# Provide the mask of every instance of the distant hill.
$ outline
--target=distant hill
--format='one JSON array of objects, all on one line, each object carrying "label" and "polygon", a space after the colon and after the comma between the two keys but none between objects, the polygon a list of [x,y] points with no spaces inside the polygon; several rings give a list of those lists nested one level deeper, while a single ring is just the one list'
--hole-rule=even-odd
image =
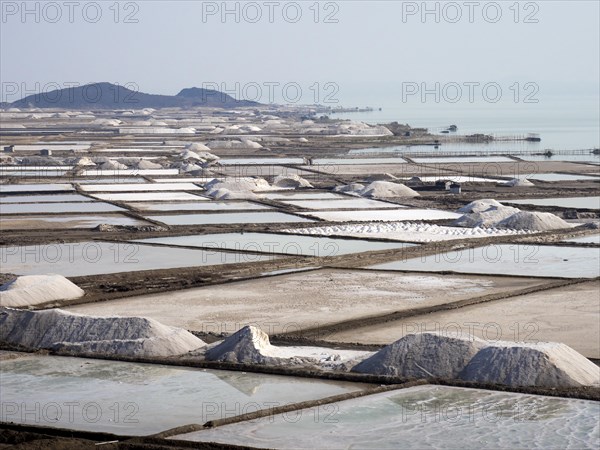
[{"label": "distant hill", "polygon": [[185,108],[199,106],[230,108],[260,105],[259,103],[245,100],[238,100],[224,93],[195,87],[184,89],[178,94],[174,96],[149,94],[129,89],[123,86],[102,82],[40,93],[27,96],[8,105],[9,107],[22,108],[48,108],[71,109],[131,109],[177,107]]}]

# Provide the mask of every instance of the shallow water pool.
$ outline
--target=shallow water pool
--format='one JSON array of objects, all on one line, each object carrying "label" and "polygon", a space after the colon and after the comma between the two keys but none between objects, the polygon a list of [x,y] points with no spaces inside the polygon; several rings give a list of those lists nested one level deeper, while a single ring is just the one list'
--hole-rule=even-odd
[{"label": "shallow water pool", "polygon": [[587,209],[600,209],[600,196],[595,196],[593,197],[575,197],[553,198],[544,198],[528,199],[510,200],[505,202],[506,204],[529,205],[550,206],[554,206],[564,208]]},{"label": "shallow water pool", "polygon": [[313,220],[289,214],[277,212],[243,212],[245,213],[193,214],[167,215],[151,215],[145,216],[149,219],[161,222],[170,225],[233,224],[260,223],[283,223],[306,222],[313,222]]},{"label": "shallow water pool", "polygon": [[336,448],[442,449],[557,448],[597,448],[600,443],[598,433],[600,417],[600,404],[592,401],[439,386],[421,386],[377,394],[274,416],[171,437],[198,442],[215,442],[224,444],[289,449]]},{"label": "shallow water pool", "polygon": [[[291,403],[316,399],[365,389],[362,384],[281,376],[112,361],[52,356],[31,356],[0,362],[2,373],[2,388],[0,398],[3,406],[1,421],[92,431],[110,432],[125,435],[145,435],[192,423],[202,424],[208,421]],[[25,410],[34,412],[24,415]]]},{"label": "shallow water pool", "polygon": [[460,250],[370,266],[369,269],[435,272],[448,271],[460,273],[492,274],[540,277],[577,278],[592,278],[600,276],[600,250],[595,248],[589,248],[536,245],[499,244],[482,247]]},{"label": "shallow water pool", "polygon": [[0,258],[3,272],[22,275],[56,273],[65,276],[80,276],[164,269],[253,262],[274,259],[274,256],[251,255],[229,252],[221,252],[214,250],[207,251],[199,249],[174,248],[162,247],[137,243],[121,243],[97,241],[71,243],[0,247]]},{"label": "shallow water pool", "polygon": [[134,242],[147,243],[156,243],[170,245],[200,247],[269,253],[277,253],[323,257],[378,250],[399,249],[416,245],[396,242],[383,242],[355,239],[332,238],[301,235],[258,233],[223,233],[216,234],[143,239]]}]

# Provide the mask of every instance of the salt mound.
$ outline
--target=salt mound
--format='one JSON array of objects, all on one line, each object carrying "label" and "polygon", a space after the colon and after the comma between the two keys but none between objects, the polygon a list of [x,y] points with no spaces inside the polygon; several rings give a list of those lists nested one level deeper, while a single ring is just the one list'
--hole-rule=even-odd
[{"label": "salt mound", "polygon": [[396,376],[408,378],[432,378],[436,377],[448,379],[456,378],[472,358],[479,350],[485,346],[485,342],[477,338],[469,336],[469,339],[448,337],[437,333],[428,332],[408,335],[385,347],[371,357],[361,362],[352,368],[352,371],[371,374]]},{"label": "salt mound", "polygon": [[223,361],[235,363],[254,364],[263,364],[271,362],[272,358],[276,357],[276,348],[270,344],[268,335],[261,330],[253,326],[245,326],[219,344],[208,350],[205,354],[206,359],[216,361]]},{"label": "salt mound", "polygon": [[210,191],[206,194],[215,200],[240,200],[259,199],[258,195],[257,195],[250,191],[240,191],[230,190],[226,188],[218,188]]},{"label": "salt mound", "polygon": [[180,355],[203,347],[205,343],[190,333],[179,328],[166,326],[152,319],[136,317],[98,317],[73,314],[57,309],[38,311],[27,311],[8,308],[1,308],[0,313],[0,342],[21,346],[34,350],[41,349],[64,350],[82,354],[91,354],[120,355],[142,357],[162,357]]},{"label": "salt mound", "polygon": [[77,158],[74,163],[77,166],[95,166],[95,164],[90,158],[86,157],[80,157],[82,158]]},{"label": "salt mound", "polygon": [[535,186],[534,183],[533,183],[526,179],[515,178],[505,182],[502,182],[496,183],[501,186],[516,187],[530,187]]},{"label": "salt mound", "polygon": [[298,188],[303,187],[312,188],[312,185],[305,179],[301,177],[296,174],[290,175],[283,175],[277,176],[274,180],[273,185],[278,187],[287,188]]},{"label": "salt mound", "polygon": [[47,302],[61,300],[69,300],[79,298],[84,295],[84,291],[66,278],[60,275],[51,274],[49,275],[31,275],[19,277],[15,280],[0,286],[0,306],[17,307],[24,307],[42,304]]},{"label": "salt mound", "polygon": [[349,194],[354,195],[359,195],[359,193],[366,187],[362,184],[358,183],[351,183],[347,185],[337,186],[333,189],[335,193],[336,192],[340,192]]},{"label": "salt mound", "polygon": [[146,160],[143,159],[136,163],[135,162],[135,167],[138,169],[142,170],[157,169],[162,169],[162,165]]},{"label": "salt mound", "polygon": [[417,192],[406,186],[404,184],[385,181],[374,181],[365,187],[360,193],[360,196],[376,198],[399,197],[415,197],[420,195]]},{"label": "salt mound", "polygon": [[268,190],[270,187],[269,183],[263,178],[225,178],[223,179],[215,179],[205,184],[204,188],[208,191],[219,189],[227,189],[231,191],[242,192],[250,192],[264,190]]},{"label": "salt mound", "polygon": [[570,347],[560,343],[519,344],[504,342],[498,342],[484,348],[477,353],[461,373],[459,378],[470,381],[496,383],[513,386],[566,387],[574,387],[600,384],[600,368]]},{"label": "salt mound", "polygon": [[482,210],[478,209],[474,209],[474,212],[465,214],[456,220],[453,225],[457,226],[474,228],[472,227],[496,227],[501,221],[520,211],[518,208],[515,208],[501,205],[499,206],[489,206],[488,209]]},{"label": "salt mound", "polygon": [[98,167],[102,170],[124,170],[128,168],[127,166],[118,162],[114,161],[108,161],[103,163]]},{"label": "salt mound", "polygon": [[555,215],[550,213],[534,212],[520,211],[495,224],[497,227],[521,230],[542,231],[547,231],[557,229],[571,228],[575,225],[569,223]]},{"label": "salt mound", "polygon": [[457,212],[462,213],[468,213],[481,212],[487,210],[492,206],[495,207],[499,207],[503,206],[501,203],[493,199],[480,199],[482,200],[477,200],[470,203],[464,206],[457,210]]},{"label": "salt mound", "polygon": [[179,158],[183,160],[191,160],[189,159],[200,161],[201,159],[199,155],[195,152],[191,150],[186,150],[179,154]]},{"label": "salt mound", "polygon": [[366,180],[367,182],[380,181],[390,181],[397,180],[399,179],[395,176],[391,174],[387,173],[382,173],[384,174],[379,174],[373,175],[367,178]]}]

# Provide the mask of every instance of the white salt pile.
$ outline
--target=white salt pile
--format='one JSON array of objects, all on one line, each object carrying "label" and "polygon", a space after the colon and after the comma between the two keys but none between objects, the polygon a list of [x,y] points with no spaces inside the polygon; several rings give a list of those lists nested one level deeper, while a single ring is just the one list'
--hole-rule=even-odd
[{"label": "white salt pile", "polygon": [[12,281],[0,286],[0,306],[11,307],[25,307],[37,305],[53,301],[64,300],[69,300],[79,298],[84,295],[84,291],[66,278],[60,275],[52,274],[47,275],[33,275],[21,276]]},{"label": "white salt pile", "polygon": [[224,200],[227,199],[255,199],[259,197],[254,192],[267,190],[271,187],[265,179],[261,178],[249,178],[227,178],[215,179],[209,182],[204,185],[207,195],[214,199]]},{"label": "white salt pile", "polygon": [[337,186],[333,189],[335,193],[336,192],[340,192],[358,196],[359,194],[365,187],[363,184],[357,183],[351,183],[347,185]]},{"label": "white salt pile", "polygon": [[347,193],[347,194],[373,198],[413,197],[420,196],[417,192],[403,184],[386,181],[374,181],[365,186],[359,183],[353,183],[348,185],[335,187],[334,191]]},{"label": "white salt pile", "polygon": [[143,170],[162,169],[162,167],[160,164],[152,162],[147,160],[142,159],[135,163],[134,162],[134,167],[141,170]]},{"label": "white salt pile", "polygon": [[210,148],[207,146],[201,143],[190,143],[185,146],[185,149],[190,151],[193,152],[210,152]]},{"label": "white salt pile", "polygon": [[530,187],[535,186],[535,184],[526,179],[520,178],[515,178],[505,182],[501,182],[497,183],[499,186],[516,187]]},{"label": "white salt pile", "polygon": [[296,174],[289,175],[280,175],[275,178],[273,182],[274,186],[285,188],[312,188],[312,185],[305,179]]},{"label": "white salt pile", "polygon": [[211,148],[236,149],[258,149],[262,148],[262,145],[249,139],[243,140],[218,140],[212,141],[208,143]]},{"label": "white salt pile", "polygon": [[560,343],[545,343],[529,344],[502,342],[497,342],[492,345],[488,345],[477,353],[461,373],[460,378],[469,381],[497,383],[512,386],[573,387],[600,384],[600,368],[567,345]]},{"label": "white salt pile", "polygon": [[456,379],[485,383],[503,384],[513,386],[564,387],[591,386],[600,384],[600,368],[582,355],[564,344],[556,343],[518,343],[497,341],[489,344],[468,334],[457,337],[450,337],[442,334],[429,332],[408,335],[384,348],[371,357],[353,367],[352,371],[364,373],[405,377]]},{"label": "white salt pile", "polygon": [[456,378],[472,358],[476,355],[479,350],[485,346],[485,342],[477,338],[469,340],[449,337],[436,333],[418,333],[408,335],[389,345],[352,368],[352,371],[371,374],[396,376],[410,378]]},{"label": "white salt pile", "polygon": [[8,308],[1,308],[0,313],[0,342],[19,346],[34,350],[40,349],[63,350],[79,354],[120,355],[142,357],[164,357],[184,354],[205,346],[204,342],[183,329],[166,326],[152,319],[136,317],[97,317],[68,313],[58,309],[38,311],[27,311]]},{"label": "white salt pile", "polygon": [[323,369],[342,369],[346,370],[353,365],[356,361],[372,354],[371,352],[344,350],[334,350],[326,348],[293,346],[278,347],[271,344],[268,335],[255,326],[245,326],[237,332],[205,351],[205,358],[209,360],[245,364],[278,365],[317,365]]},{"label": "white salt pile", "polygon": [[522,211],[517,208],[505,206],[493,199],[484,199],[472,202],[459,209],[458,212],[465,213],[452,224],[456,226],[463,227],[503,228],[507,229],[537,231],[546,231],[573,227],[574,225],[567,222],[555,215],[550,213],[532,212]]},{"label": "white salt pile", "polygon": [[206,359],[216,361],[223,361],[235,363],[258,364],[270,363],[272,359],[276,357],[277,352],[275,347],[271,345],[268,335],[261,330],[253,326],[246,326],[241,329],[217,345],[206,351],[205,355]]},{"label": "white salt pile", "polygon": [[417,192],[401,183],[394,183],[386,181],[374,181],[365,187],[360,193],[361,196],[375,198],[400,197],[415,197],[420,195]]}]

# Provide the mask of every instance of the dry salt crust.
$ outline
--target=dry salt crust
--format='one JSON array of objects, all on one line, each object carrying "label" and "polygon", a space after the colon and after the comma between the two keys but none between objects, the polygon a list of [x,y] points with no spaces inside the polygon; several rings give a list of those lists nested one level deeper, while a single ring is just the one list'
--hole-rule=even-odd
[{"label": "dry salt crust", "polygon": [[600,317],[599,288],[597,280],[572,286],[523,295],[483,304],[469,306],[454,310],[437,312],[373,326],[361,327],[328,335],[325,339],[338,342],[354,342],[358,334],[362,343],[371,344],[388,344],[395,339],[417,331],[433,330],[444,330],[448,333],[469,332],[482,339],[534,342],[540,341],[563,342],[587,357],[600,359]]},{"label": "dry salt crust", "polygon": [[186,191],[203,190],[203,188],[193,183],[151,183],[141,184],[137,183],[129,184],[94,184],[81,186],[81,190],[88,192],[146,192],[153,191],[151,192],[174,191]]},{"label": "dry salt crust", "polygon": [[0,204],[15,203],[23,204],[26,203],[52,203],[61,202],[59,203],[68,202],[90,202],[94,200],[89,197],[77,194],[56,194],[52,195],[20,195],[16,196],[12,195],[10,196],[0,197]]},{"label": "dry salt crust", "polygon": [[136,317],[95,317],[69,313],[58,309],[39,311],[25,311],[2,307],[0,311],[0,341],[34,350],[43,349],[62,350],[82,354],[90,353],[108,355],[119,355],[145,357],[163,357],[185,354],[205,346],[204,342],[185,330],[166,326],[152,319]]},{"label": "dry salt crust", "polygon": [[60,275],[54,274],[48,275],[38,275],[22,276],[10,282],[0,286],[0,306],[18,308],[32,306],[58,300],[70,300],[82,297],[84,295],[84,291],[66,278]]},{"label": "dry salt crust", "polygon": [[67,191],[73,191],[74,187],[70,184],[4,184],[0,184],[0,193],[27,192],[36,192]]},{"label": "dry salt crust", "polygon": [[94,228],[102,224],[133,226],[137,226],[152,225],[148,222],[139,220],[117,213],[109,215],[73,215],[57,217],[49,216],[34,216],[36,215],[0,217],[0,230],[17,230],[26,229],[30,230],[37,229],[64,229],[87,228]]},{"label": "dry salt crust", "polygon": [[[290,273],[261,279],[235,282],[217,286],[209,286],[159,294],[144,295],[99,303],[91,303],[67,307],[66,310],[85,314],[100,315],[112,314],[125,316],[138,314],[143,310],[145,316],[154,318],[166,324],[196,331],[223,333],[234,333],[247,324],[256,325],[269,334],[294,331],[379,314],[384,314],[424,306],[431,306],[459,300],[543,284],[538,280],[519,278],[479,276],[455,276],[425,275],[326,269],[307,272]],[[360,336],[354,335],[351,342],[361,340]]]},{"label": "dry salt crust", "polygon": [[[419,179],[414,181],[420,181],[424,183],[433,183],[440,180],[445,181],[449,181],[457,183],[497,183],[498,179],[469,176],[453,175],[449,174],[448,176],[430,176],[414,177]],[[410,178],[404,178],[401,180],[405,182],[413,180]]]},{"label": "dry salt crust", "polygon": [[420,164],[437,163],[461,163],[468,162],[466,163],[475,162],[489,163],[510,162],[515,162],[511,158],[500,156],[493,156],[477,157],[473,156],[474,157],[436,157],[410,158],[416,163]]},{"label": "dry salt crust", "polygon": [[230,202],[204,201],[199,202],[179,202],[175,203],[171,202],[167,203],[139,202],[134,202],[125,204],[129,207],[144,211],[200,211],[221,210],[225,211],[234,210],[273,210],[274,208],[257,203],[253,203],[246,201],[228,201]]},{"label": "dry salt crust", "polygon": [[113,177],[124,176],[136,176],[151,175],[158,176],[179,175],[179,169],[138,169],[116,168],[107,168],[105,169],[92,169],[84,170],[81,175],[93,177],[98,176],[109,176]]},{"label": "dry salt crust", "polygon": [[486,342],[468,334],[457,336],[431,332],[408,334],[353,367],[352,371],[363,373],[418,378],[462,379],[468,381],[502,384],[512,386],[569,387],[600,385],[600,368],[582,355],[564,344],[543,342],[535,343],[520,343],[500,341]]},{"label": "dry salt crust", "polygon": [[9,214],[51,213],[100,213],[120,211],[125,211],[123,208],[110,204],[102,202],[95,202],[92,201],[83,203],[65,203],[61,202],[53,203],[40,203],[18,204],[14,203],[1,205],[2,214],[8,215]]},{"label": "dry salt crust", "polygon": [[356,199],[349,198],[342,200],[303,200],[281,201],[281,203],[300,207],[306,209],[316,210],[335,209],[364,209],[405,208],[405,206],[396,204],[367,199],[355,198]]},{"label": "dry salt crust", "polygon": [[154,183],[192,183],[205,184],[212,181],[217,178],[211,177],[185,177],[181,178],[153,178]]},{"label": "dry salt crust", "polygon": [[306,235],[339,236],[389,239],[410,242],[431,242],[460,239],[529,234],[524,230],[518,230],[487,228],[468,228],[440,226],[434,224],[403,222],[395,222],[381,223],[374,222],[365,224],[351,224],[324,226],[320,227],[280,230],[283,232]]}]

